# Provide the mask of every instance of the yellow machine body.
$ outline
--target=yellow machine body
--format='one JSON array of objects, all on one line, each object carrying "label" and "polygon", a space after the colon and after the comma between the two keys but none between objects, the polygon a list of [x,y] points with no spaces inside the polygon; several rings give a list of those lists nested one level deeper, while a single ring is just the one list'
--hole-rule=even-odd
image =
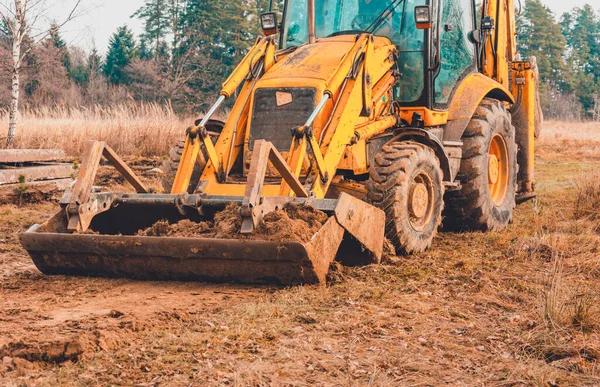
[{"label": "yellow machine body", "polygon": [[[236,159],[242,154],[246,156],[243,161],[247,169],[251,155],[250,146],[250,130],[256,90],[265,89],[315,89],[315,95],[330,95],[329,99],[312,125],[313,138],[321,154],[317,168],[322,175],[327,174],[328,178],[316,180],[311,189],[316,198],[325,198],[328,188],[338,169],[350,170],[357,174],[368,173],[366,154],[366,139],[383,132],[396,125],[396,117],[385,113],[384,108],[390,101],[391,80],[395,80],[392,70],[396,49],[387,38],[364,35],[358,39],[354,36],[341,36],[317,40],[316,44],[300,46],[295,52],[269,59],[267,55],[275,55],[275,51],[267,49],[276,43],[266,38],[257,43],[257,53],[266,43],[264,62],[273,64],[257,82],[246,82],[242,89],[219,137],[214,145],[208,140],[204,141],[210,161],[202,174],[203,192],[219,195],[243,195],[245,191],[245,181],[235,183],[219,181],[219,176],[230,173]],[[200,149],[199,144],[188,142],[171,193],[178,194],[186,191]],[[305,138],[293,142],[290,135],[290,151],[282,151],[296,177],[300,177],[307,157],[306,151],[308,144]],[[291,192],[285,184],[279,185],[264,185],[262,194],[266,196],[287,195]],[[354,78],[344,82],[348,73],[361,55],[365,57]],[[244,72],[249,67],[240,65],[231,78],[240,81],[247,75],[238,76],[237,72]],[[363,114],[364,98],[369,100],[370,114]],[[349,146],[358,131],[362,136],[354,144]],[[339,101],[337,111],[333,110],[335,101]],[[371,82],[365,82],[368,73]],[[255,56],[253,49],[248,56]],[[229,81],[224,86],[224,94]],[[280,128],[288,131],[292,128]]]}]

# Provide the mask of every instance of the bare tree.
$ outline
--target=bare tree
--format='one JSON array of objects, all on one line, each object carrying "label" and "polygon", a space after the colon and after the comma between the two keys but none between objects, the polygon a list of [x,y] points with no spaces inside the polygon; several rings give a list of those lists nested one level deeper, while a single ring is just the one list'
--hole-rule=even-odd
[{"label": "bare tree", "polygon": [[[10,34],[12,46],[12,75],[11,98],[9,113],[9,124],[7,140],[7,146],[11,146],[16,134],[19,108],[20,76],[23,59],[36,44],[45,39],[54,31],[62,27],[76,16],[76,12],[81,4],[82,0],[77,0],[71,9],[67,17],[60,22],[55,24],[51,27],[37,31],[30,34],[29,33],[37,25],[40,20],[49,9],[46,0],[2,0],[0,3],[0,17]],[[22,49],[22,44],[24,39],[28,34],[32,44],[26,49]]]},{"label": "bare tree", "polygon": [[600,94],[596,94],[594,97],[594,102],[592,110],[593,121],[600,121]]}]

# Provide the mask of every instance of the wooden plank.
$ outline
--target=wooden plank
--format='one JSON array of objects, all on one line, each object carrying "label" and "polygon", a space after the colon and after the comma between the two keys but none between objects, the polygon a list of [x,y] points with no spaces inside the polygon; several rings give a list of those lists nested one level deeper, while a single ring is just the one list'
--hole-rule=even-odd
[{"label": "wooden plank", "polygon": [[136,190],[137,193],[148,193],[148,189],[144,185],[142,182],[126,163],[118,156],[115,151],[106,144],[102,155],[121,173],[121,174]]},{"label": "wooden plank", "polygon": [[0,185],[6,184],[19,183],[19,177],[24,176],[27,183],[34,181],[39,181],[55,179],[70,178],[75,171],[72,164],[62,163],[64,164],[52,164],[40,166],[28,167],[12,169],[0,169]]},{"label": "wooden plank", "polygon": [[[90,140],[84,153],[82,162],[80,166],[76,182],[73,188],[70,206],[75,206],[86,202],[91,192],[92,188],[102,156],[103,151],[105,146],[104,142]],[[76,217],[72,217],[71,220],[76,219]]]},{"label": "wooden plank", "polygon": [[[73,180],[70,178],[66,178],[62,179],[57,179],[41,181],[37,181],[26,183],[27,188],[25,192],[33,191],[46,192],[58,191],[62,192],[66,190]],[[4,193],[13,192],[19,189],[20,184],[9,184],[0,186],[0,195]]]},{"label": "wooden plank", "polygon": [[14,163],[37,162],[46,162],[64,159],[66,156],[64,151],[57,149],[4,149],[0,151],[0,163]]},{"label": "wooden plank", "polygon": [[273,165],[287,183],[298,197],[308,198],[309,194],[305,189],[298,178],[294,175],[289,166],[278,151],[271,145],[271,150],[269,155],[269,159]]}]

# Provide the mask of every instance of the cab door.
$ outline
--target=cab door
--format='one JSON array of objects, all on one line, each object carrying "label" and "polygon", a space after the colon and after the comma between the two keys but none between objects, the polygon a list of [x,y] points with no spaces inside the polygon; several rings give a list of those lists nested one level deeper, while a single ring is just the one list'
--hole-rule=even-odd
[{"label": "cab door", "polygon": [[444,0],[443,5],[441,23],[437,28],[441,28],[440,35],[440,66],[434,82],[434,102],[436,106],[442,108],[446,106],[455,89],[463,78],[477,69],[476,56],[476,46],[471,37],[475,27],[474,4],[472,0]]}]

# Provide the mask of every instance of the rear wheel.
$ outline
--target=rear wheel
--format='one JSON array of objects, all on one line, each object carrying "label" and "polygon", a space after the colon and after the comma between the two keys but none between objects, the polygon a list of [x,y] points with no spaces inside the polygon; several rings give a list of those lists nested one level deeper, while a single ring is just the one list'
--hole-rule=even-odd
[{"label": "rear wheel", "polygon": [[446,199],[448,205],[446,216],[447,222],[452,228],[486,230],[495,230],[505,228],[512,220],[512,216],[515,205],[517,167],[517,149],[515,141],[515,131],[511,123],[510,115],[500,101],[489,99],[484,99],[476,111],[463,136],[463,157],[459,173],[462,183],[462,190],[450,193]]},{"label": "rear wheel", "polygon": [[371,203],[383,209],[386,214],[386,235],[398,250],[406,253],[421,252],[430,246],[441,222],[441,214],[444,205],[443,201],[444,187],[442,181],[443,174],[438,159],[430,148],[418,143],[410,141],[391,142],[383,146],[375,158],[375,162],[370,171],[370,178],[367,184]]},{"label": "rear wheel", "polygon": [[[185,143],[185,140],[180,140],[170,151],[167,159],[163,163],[161,169],[163,173],[161,181],[164,192],[170,193],[181,159]],[[194,167],[188,188],[188,193],[193,193],[197,187],[205,165],[205,163],[198,163],[198,161]],[[224,122],[217,120],[209,120],[205,128],[210,132],[217,134],[221,132],[225,124]],[[201,144],[200,150],[204,155],[204,159],[207,160],[207,156],[203,144]]]}]

